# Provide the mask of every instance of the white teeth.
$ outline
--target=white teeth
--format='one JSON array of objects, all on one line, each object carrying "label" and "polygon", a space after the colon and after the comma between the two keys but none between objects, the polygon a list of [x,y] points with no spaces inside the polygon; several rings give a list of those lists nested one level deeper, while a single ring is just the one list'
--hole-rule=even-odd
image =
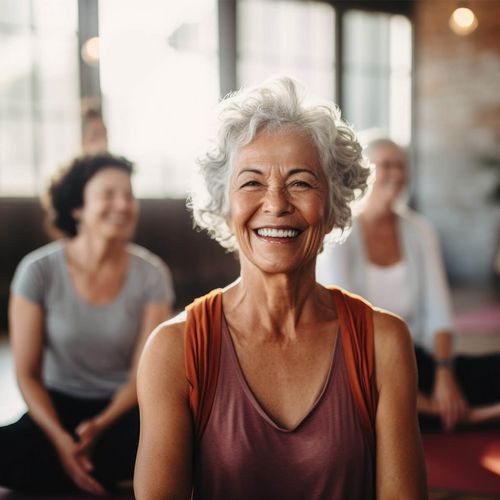
[{"label": "white teeth", "polygon": [[262,228],[257,230],[257,234],[264,237],[287,238],[292,238],[296,237],[299,233],[299,231],[294,229],[286,229],[288,230],[269,228]]}]

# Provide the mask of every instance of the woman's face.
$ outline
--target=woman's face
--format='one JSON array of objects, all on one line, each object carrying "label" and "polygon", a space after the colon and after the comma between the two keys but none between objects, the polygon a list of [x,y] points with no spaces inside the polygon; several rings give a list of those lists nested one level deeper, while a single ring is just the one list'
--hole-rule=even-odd
[{"label": "woman's face", "polygon": [[333,218],[329,216],[329,201],[327,180],[321,165],[317,150],[312,141],[305,135],[293,130],[284,130],[273,132],[260,132],[250,144],[239,149],[235,155],[234,166],[230,181],[229,198],[230,209],[229,226],[237,240],[241,259],[248,261],[262,270],[269,273],[290,272],[315,259],[325,236],[333,227]]},{"label": "woman's face", "polygon": [[405,154],[400,149],[390,145],[383,145],[375,149],[370,155],[370,159],[376,166],[376,175],[371,196],[385,203],[390,204],[394,203],[399,197],[406,186],[408,179],[407,167]]},{"label": "woman's face", "polygon": [[79,233],[84,231],[108,240],[113,239],[128,241],[132,236],[135,229],[139,211],[137,201],[133,195],[130,176],[127,172],[117,168],[109,167],[101,170],[91,177],[85,186],[83,196],[83,207],[75,210],[73,215],[79,223]]}]

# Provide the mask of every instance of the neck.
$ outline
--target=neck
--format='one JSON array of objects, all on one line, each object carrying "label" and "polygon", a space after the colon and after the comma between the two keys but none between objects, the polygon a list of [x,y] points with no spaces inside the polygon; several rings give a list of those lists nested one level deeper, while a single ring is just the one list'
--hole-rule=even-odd
[{"label": "neck", "polygon": [[368,199],[361,215],[361,218],[365,221],[371,222],[372,221],[376,221],[392,219],[395,214],[393,203],[384,201],[378,200],[371,195],[369,199]]},{"label": "neck", "polygon": [[[330,292],[316,283],[315,276],[315,262],[308,264],[307,269],[303,268],[293,273],[287,274],[275,274],[263,273],[248,262],[242,261],[241,277],[228,292],[225,307],[226,317],[231,317],[234,312],[238,317],[238,324],[244,332],[250,332],[255,336],[257,331],[266,336],[281,337],[291,337],[295,336],[300,325],[315,322],[320,315],[324,313],[324,308],[330,308],[331,299]],[[241,325],[241,319],[244,319],[245,325]]]},{"label": "neck", "polygon": [[108,240],[93,237],[90,235],[81,233],[74,237],[68,244],[68,249],[72,259],[84,267],[91,269],[97,269],[109,262],[116,262],[125,252],[125,246],[122,241]]}]

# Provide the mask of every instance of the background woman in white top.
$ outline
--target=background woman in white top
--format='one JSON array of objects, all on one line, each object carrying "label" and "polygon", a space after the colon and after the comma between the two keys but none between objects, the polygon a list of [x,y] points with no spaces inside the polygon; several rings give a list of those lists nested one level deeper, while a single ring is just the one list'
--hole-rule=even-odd
[{"label": "background woman in white top", "polygon": [[[419,371],[419,387],[418,408],[420,413],[439,416],[444,428],[451,429],[461,421],[479,421],[500,416],[500,383],[491,384],[491,380],[500,380],[500,355],[482,359],[453,357],[453,323],[450,298],[437,238],[431,226],[420,216],[401,203],[401,196],[407,187],[408,173],[406,153],[390,139],[378,139],[368,145],[367,154],[376,167],[376,177],[372,191],[359,217],[353,224],[352,232],[344,244],[334,248],[328,248],[319,256],[317,270],[318,280],[326,285],[333,283],[365,297],[378,307],[385,308],[402,316],[408,324],[414,341]],[[422,423],[431,424],[433,419],[421,419]]]}]

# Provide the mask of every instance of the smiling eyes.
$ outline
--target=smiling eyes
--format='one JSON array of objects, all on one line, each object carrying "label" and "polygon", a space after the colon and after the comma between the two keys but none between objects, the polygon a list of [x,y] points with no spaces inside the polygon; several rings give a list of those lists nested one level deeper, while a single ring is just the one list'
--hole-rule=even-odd
[{"label": "smiling eyes", "polygon": [[123,200],[127,202],[134,202],[135,198],[131,190],[121,190],[114,188],[104,189],[98,193],[98,197],[103,201],[107,202],[111,202],[118,199]]},{"label": "smiling eyes", "polygon": [[[314,189],[315,186],[311,183],[307,181],[299,179],[295,179],[287,183],[284,187],[288,190],[301,191],[303,190]],[[267,187],[263,182],[254,179],[245,182],[240,185],[240,189],[249,190],[259,190]]]}]

